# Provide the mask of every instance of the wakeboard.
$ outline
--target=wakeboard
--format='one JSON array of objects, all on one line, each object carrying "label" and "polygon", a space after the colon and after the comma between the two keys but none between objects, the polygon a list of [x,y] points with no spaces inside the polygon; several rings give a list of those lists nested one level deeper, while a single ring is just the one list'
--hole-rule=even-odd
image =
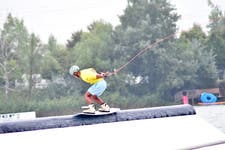
[{"label": "wakeboard", "polygon": [[116,113],[121,110],[119,109],[121,108],[110,108],[110,111],[109,112],[95,111],[95,113],[86,113],[82,112],[75,115],[77,116],[95,116],[108,115]]}]

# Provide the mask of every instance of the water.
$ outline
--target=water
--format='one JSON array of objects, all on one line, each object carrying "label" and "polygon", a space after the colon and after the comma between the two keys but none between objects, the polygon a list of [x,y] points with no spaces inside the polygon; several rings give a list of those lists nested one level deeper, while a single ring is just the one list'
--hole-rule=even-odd
[{"label": "water", "polygon": [[224,133],[225,133],[225,105],[213,105],[209,106],[194,106],[195,109],[197,114],[198,115],[215,127],[217,128]]}]

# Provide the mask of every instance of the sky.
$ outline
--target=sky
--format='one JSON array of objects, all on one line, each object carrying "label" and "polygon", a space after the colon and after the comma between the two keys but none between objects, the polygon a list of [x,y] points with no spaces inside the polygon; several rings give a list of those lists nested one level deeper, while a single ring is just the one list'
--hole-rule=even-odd
[{"label": "sky", "polygon": [[[107,22],[115,26],[119,24],[119,20],[118,16],[123,14],[125,9],[127,5],[127,0],[61,0],[0,0],[0,29],[7,18],[8,13],[11,13],[13,16],[24,20],[24,24],[27,28],[30,34],[32,32],[39,36],[41,40],[46,43],[50,34],[54,35],[59,43],[65,44],[68,39],[70,39],[72,33],[81,30],[81,29],[85,31],[90,24],[94,21],[102,19]],[[207,4],[207,0],[169,0],[177,9],[177,13],[182,16],[178,22],[178,26],[180,30],[187,30],[192,27],[193,23],[198,23],[204,27],[208,22],[208,16],[210,12],[210,9]],[[225,5],[224,0],[211,0],[216,4],[224,11],[225,9]]]}]

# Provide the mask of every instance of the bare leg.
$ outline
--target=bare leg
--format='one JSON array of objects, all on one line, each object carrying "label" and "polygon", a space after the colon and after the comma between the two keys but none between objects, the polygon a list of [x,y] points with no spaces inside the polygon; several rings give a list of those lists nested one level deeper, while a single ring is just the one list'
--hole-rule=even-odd
[{"label": "bare leg", "polygon": [[85,113],[89,113],[94,114],[96,110],[95,109],[92,98],[93,98],[92,94],[87,91],[84,96],[85,96],[85,99],[88,105],[89,106],[82,109],[86,109],[82,111]]},{"label": "bare leg", "polygon": [[85,99],[88,105],[92,104],[93,103],[92,98],[94,96],[90,95],[92,94],[87,91],[85,94]]},{"label": "bare leg", "polygon": [[102,99],[95,95],[93,95],[93,99],[100,105],[104,104],[104,101]]}]

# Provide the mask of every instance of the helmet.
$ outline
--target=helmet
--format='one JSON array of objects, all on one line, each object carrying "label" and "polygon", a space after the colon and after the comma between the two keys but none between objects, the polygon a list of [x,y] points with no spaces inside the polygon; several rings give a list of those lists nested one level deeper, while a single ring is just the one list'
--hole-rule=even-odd
[{"label": "helmet", "polygon": [[77,66],[76,65],[72,66],[69,70],[69,73],[72,75],[76,72],[80,70],[81,69]]}]

